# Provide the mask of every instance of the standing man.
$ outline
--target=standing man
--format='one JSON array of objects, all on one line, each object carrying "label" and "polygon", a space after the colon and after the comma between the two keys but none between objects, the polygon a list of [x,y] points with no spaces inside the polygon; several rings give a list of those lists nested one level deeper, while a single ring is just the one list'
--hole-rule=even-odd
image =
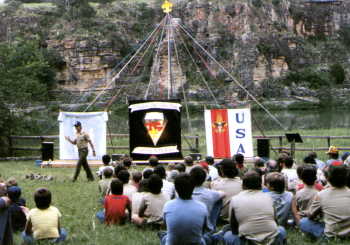
[{"label": "standing man", "polygon": [[88,151],[88,145],[89,143],[93,151],[93,156],[96,156],[95,150],[89,135],[88,133],[82,131],[82,126],[80,121],[76,121],[74,125],[76,130],[76,139],[72,140],[69,136],[65,136],[66,140],[68,140],[71,144],[76,145],[77,145],[79,155],[79,159],[76,166],[75,173],[73,178],[73,182],[75,182],[80,172],[81,166],[83,166],[89,181],[93,181],[95,179],[94,178],[91,171],[87,161]]}]

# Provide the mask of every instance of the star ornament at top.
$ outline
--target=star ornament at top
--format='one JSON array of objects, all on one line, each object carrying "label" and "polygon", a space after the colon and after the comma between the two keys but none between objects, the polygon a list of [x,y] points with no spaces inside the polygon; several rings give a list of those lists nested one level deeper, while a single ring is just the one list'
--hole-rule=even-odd
[{"label": "star ornament at top", "polygon": [[173,4],[167,0],[164,0],[166,1],[162,4],[161,8],[162,7],[164,13],[170,13],[172,10]]}]

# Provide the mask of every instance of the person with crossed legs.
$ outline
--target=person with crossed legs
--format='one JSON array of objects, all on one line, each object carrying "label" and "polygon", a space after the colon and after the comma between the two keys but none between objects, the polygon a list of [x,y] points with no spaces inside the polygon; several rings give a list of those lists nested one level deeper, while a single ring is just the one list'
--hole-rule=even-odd
[{"label": "person with crossed legs", "polygon": [[81,166],[83,166],[89,181],[93,181],[94,179],[90,168],[87,161],[88,151],[88,144],[89,144],[93,151],[93,156],[97,156],[93,144],[88,133],[82,131],[82,126],[80,121],[76,121],[74,125],[76,130],[76,137],[73,141],[69,136],[65,136],[65,139],[71,143],[72,144],[77,146],[79,155],[79,159],[76,166],[75,173],[72,180],[74,183],[78,177],[80,172]]}]

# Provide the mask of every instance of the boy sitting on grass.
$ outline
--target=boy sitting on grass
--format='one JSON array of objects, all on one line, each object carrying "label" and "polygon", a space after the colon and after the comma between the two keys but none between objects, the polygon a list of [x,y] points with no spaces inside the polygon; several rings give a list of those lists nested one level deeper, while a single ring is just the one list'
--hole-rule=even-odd
[{"label": "boy sitting on grass", "polygon": [[20,202],[21,190],[18,186],[12,186],[7,189],[7,194],[11,202],[10,203],[9,211],[11,216],[11,222],[12,228],[14,232],[21,232],[24,230],[26,223],[27,219],[26,218],[26,214],[30,211],[24,206],[22,206]]},{"label": "boy sitting on grass", "polygon": [[104,155],[102,156],[103,166],[101,166],[97,172],[98,177],[101,179],[102,179],[104,170],[107,169],[111,169],[112,171],[114,170],[113,166],[110,165],[111,157],[108,155]]},{"label": "boy sitting on grass", "polygon": [[[113,179],[110,186],[111,194],[105,197],[104,206],[105,211],[99,211],[96,215],[100,222],[108,225],[115,224],[124,224],[127,219],[127,215],[129,216],[129,221],[131,218],[131,203],[129,199],[126,195],[123,195],[123,183],[117,179]],[[126,212],[128,209],[128,215]]]},{"label": "boy sitting on grass", "polygon": [[166,194],[161,192],[163,185],[162,179],[156,174],[152,174],[148,181],[148,188],[150,192],[145,194],[142,199],[140,205],[138,214],[140,218],[136,224],[140,225],[145,224],[150,225],[156,228],[160,228],[163,223],[163,208],[166,202],[170,200],[169,196]]},{"label": "boy sitting on grass", "polygon": [[103,173],[104,179],[101,179],[98,183],[98,187],[103,199],[105,197],[109,189],[113,174],[113,169],[109,168],[105,168],[103,171]]},{"label": "boy sitting on grass", "polygon": [[54,243],[62,242],[67,238],[67,233],[64,229],[60,227],[60,219],[62,215],[59,210],[55,206],[51,206],[51,202],[52,196],[50,191],[46,188],[40,188],[35,191],[34,195],[34,199],[36,206],[36,208],[30,210],[27,219],[25,230],[22,234],[22,237],[24,241],[24,244],[33,244],[37,240],[48,240]]}]

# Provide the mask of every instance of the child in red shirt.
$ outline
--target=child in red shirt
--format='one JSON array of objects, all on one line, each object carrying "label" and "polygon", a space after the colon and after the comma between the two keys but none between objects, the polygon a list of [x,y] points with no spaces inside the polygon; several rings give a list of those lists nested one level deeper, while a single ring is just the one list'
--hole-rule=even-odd
[{"label": "child in red shirt", "polygon": [[[100,212],[96,215],[98,219],[108,225],[113,224],[121,224],[125,223],[128,214],[130,221],[131,219],[131,203],[129,199],[126,195],[122,195],[123,191],[123,183],[117,179],[113,179],[111,183],[111,193],[113,194],[105,196],[104,206],[105,210],[104,213]],[[127,215],[126,210],[129,210]]]}]

